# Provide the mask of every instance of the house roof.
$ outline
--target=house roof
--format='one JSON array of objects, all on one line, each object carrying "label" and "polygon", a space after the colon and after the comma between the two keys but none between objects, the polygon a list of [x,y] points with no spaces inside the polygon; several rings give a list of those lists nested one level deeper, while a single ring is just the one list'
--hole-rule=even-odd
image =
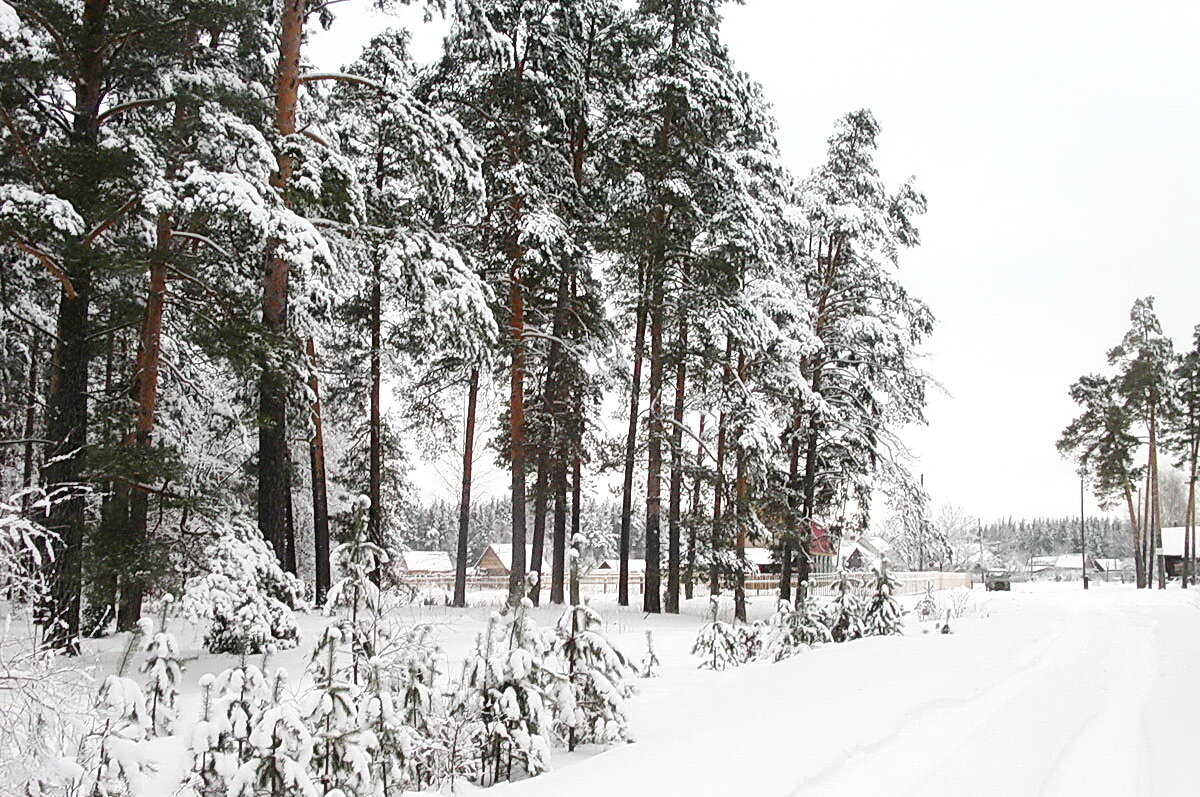
[{"label": "house roof", "polygon": [[[1080,569],[1082,561],[1082,554],[1078,552],[1056,555],[1031,557],[1029,565],[1029,571],[1035,571],[1053,568],[1067,570]],[[1089,556],[1089,563],[1095,564]]]},{"label": "house roof", "polygon": [[[486,556],[487,550],[491,550],[500,561],[506,570],[511,570],[512,566],[512,561],[513,545],[510,543],[491,543],[485,551],[481,554],[480,561]],[[525,547],[526,570],[531,571],[536,569],[540,571],[549,570],[548,563],[545,558],[546,551],[543,552],[543,563],[541,568],[537,568],[533,567],[531,550],[531,546],[527,544]]]},{"label": "house roof", "polygon": [[825,530],[814,522],[809,521],[810,529],[810,540],[808,544],[808,552],[812,555],[820,555],[833,556],[835,552],[831,538]]},{"label": "house roof", "polygon": [[450,572],[454,571],[454,565],[448,553],[441,551],[420,551],[411,550],[401,552],[400,556],[402,569],[411,572]]},{"label": "house roof", "polygon": [[772,564],[772,553],[770,549],[759,547],[748,547],[744,549],[745,558],[747,562],[756,566],[762,566]]},{"label": "house roof", "polygon": [[[630,558],[628,561],[628,568],[630,573],[645,573],[646,565],[645,559],[638,559]],[[619,571],[620,563],[620,559],[604,559],[597,567],[597,569],[611,570],[615,572]]]},{"label": "house roof", "polygon": [[1094,560],[1097,568],[1103,571],[1112,572],[1123,570],[1124,566],[1121,559],[1116,558],[1098,558]]}]

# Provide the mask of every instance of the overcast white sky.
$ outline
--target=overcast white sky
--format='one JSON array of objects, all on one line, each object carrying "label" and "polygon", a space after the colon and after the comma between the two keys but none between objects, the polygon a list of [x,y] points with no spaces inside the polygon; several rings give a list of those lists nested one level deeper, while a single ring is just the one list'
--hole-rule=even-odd
[{"label": "overcast white sky", "polygon": [[[956,0],[840,0],[834,3],[752,0],[745,6],[727,5],[724,34],[738,66],[762,83],[778,117],[780,145],[791,168],[802,175],[820,162],[834,119],[850,110],[868,106],[883,126],[878,163],[891,184],[915,174],[931,208],[922,223],[923,245],[903,260],[904,282],[933,308],[939,325],[928,345],[928,367],[949,394],[931,396],[927,426],[907,433],[935,503],[951,502],[981,517],[1067,515],[1078,512],[1078,479],[1053,448],[1059,433],[1075,412],[1065,389],[1080,374],[1104,368],[1105,351],[1121,339],[1134,298],[1153,294],[1166,331],[1185,346],[1200,316],[1200,6],[1193,1],[1011,0],[999,4]],[[321,68],[340,67],[388,20],[366,12],[363,0],[334,7],[341,16],[330,32],[316,36],[307,54]],[[413,32],[417,57],[435,56],[443,26]]]}]

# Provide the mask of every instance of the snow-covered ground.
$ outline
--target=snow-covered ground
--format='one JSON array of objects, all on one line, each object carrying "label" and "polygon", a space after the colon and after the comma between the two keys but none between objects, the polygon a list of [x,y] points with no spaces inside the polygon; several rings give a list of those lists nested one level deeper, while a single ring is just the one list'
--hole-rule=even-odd
[{"label": "snow-covered ground", "polygon": [[630,704],[638,742],[558,769],[533,780],[496,788],[497,797],[536,795],[862,795],[1153,795],[1194,793],[1196,720],[1200,715],[1200,594],[1135,590],[1127,586],[1100,584],[1085,593],[1078,584],[1015,584],[1012,594],[976,592],[977,616],[952,622],[952,634],[927,633],[917,624],[905,638],[875,638],[821,648],[777,664],[759,663],[721,674],[691,670],[684,639],[662,633],[659,649],[667,670]]},{"label": "snow-covered ground", "polygon": [[[960,590],[939,594],[939,600],[967,615],[951,622],[952,634],[936,634],[933,623],[910,620],[907,636],[874,638],[821,647],[780,663],[753,663],[724,673],[699,670],[690,649],[707,608],[704,598],[686,603],[682,616],[646,616],[633,608],[618,608],[611,595],[594,598],[614,642],[636,662],[644,656],[648,628],[662,663],[659,678],[638,680],[638,694],[628,703],[636,744],[555,753],[553,771],[536,778],[487,790],[499,797],[545,795],[628,797],[635,795],[853,795],[886,792],[890,795],[1153,795],[1188,792],[1194,773],[1195,721],[1200,715],[1200,593],[1138,591],[1129,586],[1098,584],[1085,594],[1078,584],[1016,584],[1011,594]],[[411,607],[407,619],[437,624],[447,667],[457,667],[503,595],[481,594],[472,608]],[[236,658],[201,653],[201,629],[173,622],[186,661],[181,712],[185,724],[197,715],[199,676],[231,666]],[[184,763],[181,737],[154,741],[155,756],[162,763],[155,784],[169,795]],[[313,614],[301,618],[302,646],[279,654],[272,663],[300,674],[324,619]],[[89,660],[103,672],[114,667],[119,639],[92,642]],[[562,610],[545,606],[533,611],[541,626],[549,628]],[[751,619],[767,617],[773,601],[765,596],[752,600]]]}]

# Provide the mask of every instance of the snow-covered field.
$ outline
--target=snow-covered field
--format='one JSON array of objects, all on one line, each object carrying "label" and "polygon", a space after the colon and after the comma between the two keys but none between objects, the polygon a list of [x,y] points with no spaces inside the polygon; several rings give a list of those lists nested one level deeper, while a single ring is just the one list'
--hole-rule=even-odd
[{"label": "snow-covered field", "polygon": [[[1016,584],[1011,594],[959,590],[939,597],[967,615],[951,622],[951,635],[936,634],[933,623],[910,620],[906,636],[873,638],[822,647],[778,663],[753,663],[723,673],[699,670],[690,650],[708,603],[700,599],[687,603],[681,616],[648,616],[598,595],[593,605],[605,616],[611,638],[636,662],[645,654],[648,628],[662,663],[659,678],[641,679],[628,707],[637,742],[611,749],[582,748],[574,753],[556,752],[551,773],[491,789],[498,797],[536,795],[624,797],[628,795],[853,795],[885,791],[890,795],[1183,794],[1194,781],[1195,720],[1200,716],[1200,593],[1139,591],[1127,586],[1099,584],[1085,594],[1078,584]],[[448,667],[458,666],[502,596],[485,594],[467,611],[428,606],[405,609],[413,622],[436,622]],[[201,653],[201,629],[174,622],[186,663],[181,710],[185,723],[197,715],[199,676],[231,666],[236,658]],[[174,737],[153,743],[162,767],[155,778],[162,794],[171,794],[185,757],[182,740]],[[312,615],[301,618],[302,644],[271,661],[299,674],[324,618]],[[119,640],[95,642],[89,660],[103,671],[113,668]],[[541,626],[549,628],[561,610],[544,606],[533,613]],[[772,600],[761,596],[751,604],[751,619],[767,617]]]}]

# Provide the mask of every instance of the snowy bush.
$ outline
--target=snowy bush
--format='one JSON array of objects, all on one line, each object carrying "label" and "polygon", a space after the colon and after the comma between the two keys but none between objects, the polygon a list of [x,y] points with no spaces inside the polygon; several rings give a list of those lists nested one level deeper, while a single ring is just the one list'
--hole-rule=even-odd
[{"label": "snowy bush", "polygon": [[735,627],[718,619],[719,613],[719,603],[717,598],[710,599],[710,621],[701,627],[691,652],[701,657],[699,667],[703,669],[723,670],[727,667],[741,665],[744,661],[742,654],[742,642]]},{"label": "snowy bush", "polygon": [[202,560],[208,571],[187,581],[183,602],[184,612],[193,619],[207,619],[211,623],[204,641],[207,649],[214,653],[260,653],[270,645],[280,648],[291,648],[299,641],[294,610],[302,606],[303,584],[294,576],[282,571],[274,554],[264,541],[256,528],[244,521],[234,521],[228,528],[218,529],[213,540],[206,546]]},{"label": "snowy bush", "polygon": [[248,756],[232,778],[227,797],[316,797],[319,793],[309,773],[313,751],[313,738],[301,716],[296,702],[288,692],[287,672],[279,667],[273,677],[267,703],[249,735]]},{"label": "snowy bush", "polygon": [[599,614],[586,605],[574,605],[560,617],[556,627],[557,635],[553,647],[565,675],[571,695],[560,703],[557,721],[561,735],[567,739],[569,750],[574,750],[577,743],[591,742],[605,744],[629,740],[631,736],[624,703],[634,690],[627,680],[632,677],[634,670],[627,658],[613,646],[603,631],[603,622]]},{"label": "snowy bush", "polygon": [[857,593],[860,585],[845,569],[838,571],[833,582],[835,593],[833,600],[824,608],[824,622],[834,642],[845,642],[860,638],[866,635],[864,620],[865,609]]},{"label": "snowy bush", "polygon": [[150,727],[153,735],[168,735],[172,732],[177,716],[177,702],[182,669],[179,660],[178,644],[173,634],[162,631],[153,634],[153,622],[146,617],[138,622],[142,629],[141,635],[146,641],[143,649],[148,655],[140,670],[147,675],[147,707],[150,718]]},{"label": "snowy bush", "polygon": [[550,668],[546,660],[547,645],[542,633],[526,613],[532,603],[526,598],[508,614],[492,614],[486,633],[477,640],[476,651],[466,662],[456,712],[474,717],[476,727],[471,735],[478,767],[476,777],[484,785],[522,775],[535,775],[549,768],[549,738],[552,731],[552,718],[547,702],[550,695],[560,694],[556,688],[564,678]]},{"label": "snowy bush", "polygon": [[369,779],[369,759],[363,747],[358,720],[357,699],[359,690],[348,678],[349,673],[340,660],[343,635],[336,625],[326,627],[312,655],[309,668],[314,688],[300,701],[303,720],[312,736],[311,773],[321,792],[327,794],[336,789],[347,795],[357,795],[365,792]]},{"label": "snowy bush", "polygon": [[868,635],[890,635],[902,633],[902,618],[903,610],[893,596],[897,583],[888,573],[885,564],[881,563],[873,570],[874,592],[864,615],[864,627]]},{"label": "snowy bush", "polygon": [[178,797],[214,797],[226,794],[228,778],[232,773],[224,766],[225,758],[221,748],[221,726],[217,719],[213,691],[216,679],[210,672],[200,678],[201,700],[199,719],[188,731],[186,735],[188,750],[188,773],[178,793]]},{"label": "snowy bush", "polygon": [[779,599],[776,611],[769,619],[765,627],[765,633],[760,657],[777,662],[818,644],[832,641],[832,635],[823,621],[808,612],[806,603],[803,599],[794,609],[790,601]]}]

